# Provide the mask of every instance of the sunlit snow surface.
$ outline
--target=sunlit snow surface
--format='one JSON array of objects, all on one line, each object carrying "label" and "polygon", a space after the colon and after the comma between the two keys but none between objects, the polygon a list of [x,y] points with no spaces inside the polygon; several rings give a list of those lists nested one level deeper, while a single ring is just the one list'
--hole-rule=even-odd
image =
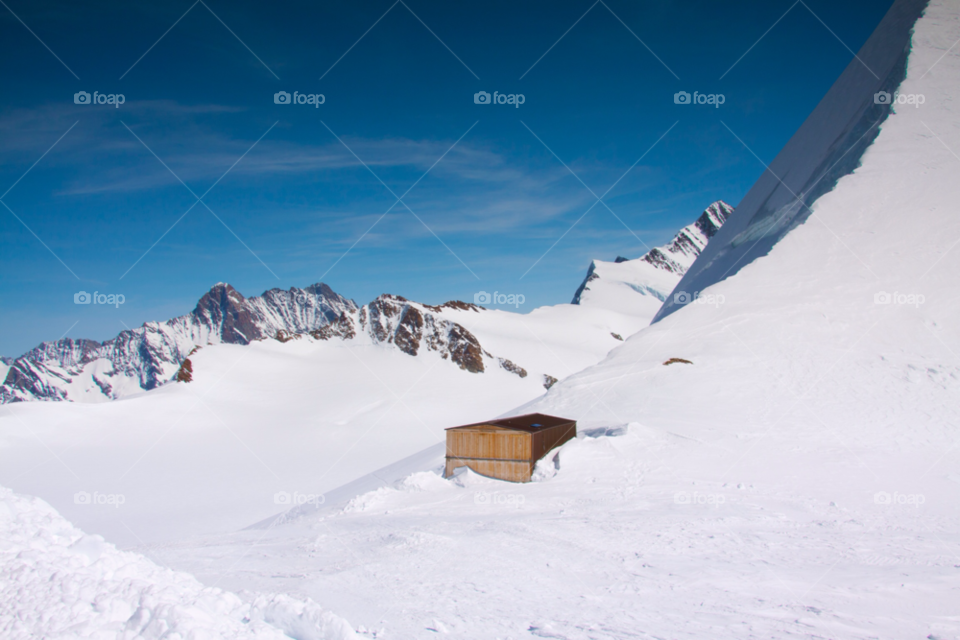
[{"label": "sunlit snow surface", "polygon": [[[444,309],[442,315],[474,332],[483,347],[526,368],[524,379],[487,359],[485,373],[469,373],[429,349],[411,357],[390,345],[374,344],[362,335],[352,340],[266,340],[247,345],[222,344],[204,347],[192,356],[193,380],[105,403],[29,402],[0,406],[0,485],[47,500],[77,526],[124,546],[160,542],[240,528],[283,511],[297,501],[317,501],[317,496],[443,440],[443,428],[496,416],[545,393],[544,374],[560,379],[601,360],[614,347],[623,343],[610,334],[630,335],[649,323],[651,315],[640,317],[566,304],[522,313]],[[90,503],[77,503],[76,493],[90,493]],[[124,496],[119,508],[107,502],[112,495]]]},{"label": "sunlit snow surface", "polygon": [[272,640],[295,637],[311,640],[345,640],[358,637],[347,622],[310,601],[298,600],[285,595],[245,593],[242,598],[215,587],[206,587],[189,575],[160,567],[138,554],[120,551],[99,536],[86,535],[63,518],[46,503],[0,488],[0,635],[7,640],[42,638],[195,639],[218,638]]}]

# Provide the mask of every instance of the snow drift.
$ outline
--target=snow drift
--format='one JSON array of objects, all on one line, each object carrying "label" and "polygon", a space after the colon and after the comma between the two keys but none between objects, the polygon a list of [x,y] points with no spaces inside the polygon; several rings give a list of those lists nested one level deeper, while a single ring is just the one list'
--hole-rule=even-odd
[{"label": "snow drift", "polygon": [[36,638],[115,638],[123,640],[173,638],[205,638],[275,640],[298,638],[305,640],[346,640],[358,638],[347,622],[310,601],[304,601],[281,595],[245,594],[243,598],[217,588],[205,587],[190,575],[162,568],[138,554],[120,551],[100,537],[83,534],[40,499],[22,496],[0,486],[0,635],[9,640]]}]

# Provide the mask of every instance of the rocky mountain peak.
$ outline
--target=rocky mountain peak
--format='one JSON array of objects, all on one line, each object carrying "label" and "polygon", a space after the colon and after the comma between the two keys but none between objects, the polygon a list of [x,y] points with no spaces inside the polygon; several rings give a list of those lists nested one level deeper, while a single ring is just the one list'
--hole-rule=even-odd
[{"label": "rocky mountain peak", "polygon": [[[332,290],[326,283],[316,283],[305,288],[273,289],[247,299],[229,284],[222,282],[215,285],[200,298],[192,312],[164,322],[146,322],[142,327],[121,332],[116,338],[102,343],[68,338],[44,343],[12,362],[0,391],[0,404],[28,400],[76,400],[81,393],[99,397],[115,398],[130,391],[132,381],[136,389],[149,390],[178,378],[183,380],[183,362],[201,345],[224,343],[246,345],[259,340],[276,339],[285,342],[305,336],[325,340],[333,338],[352,340],[364,336],[375,343],[390,345],[411,356],[434,350],[466,371],[477,373],[485,371],[484,358],[516,374],[527,374],[521,367],[485,352],[476,337],[462,326],[439,315],[443,308],[479,311],[479,306],[456,301],[433,307],[412,302],[399,295],[384,294],[363,308]],[[93,381],[82,390],[71,384],[82,376]]]}]

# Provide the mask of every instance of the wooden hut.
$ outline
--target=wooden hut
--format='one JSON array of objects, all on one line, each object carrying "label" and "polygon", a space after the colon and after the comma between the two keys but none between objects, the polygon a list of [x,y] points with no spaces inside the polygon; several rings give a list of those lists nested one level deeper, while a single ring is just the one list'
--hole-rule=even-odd
[{"label": "wooden hut", "polygon": [[451,477],[456,468],[466,466],[478,473],[489,477],[516,482],[527,482],[531,479],[536,463],[553,449],[576,437],[576,422],[572,420],[538,413],[453,427],[446,429],[447,439],[445,477]]}]

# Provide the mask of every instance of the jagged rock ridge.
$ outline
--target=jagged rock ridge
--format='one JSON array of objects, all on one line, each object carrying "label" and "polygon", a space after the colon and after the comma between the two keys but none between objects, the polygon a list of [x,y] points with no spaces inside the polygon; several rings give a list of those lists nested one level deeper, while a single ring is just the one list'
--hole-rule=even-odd
[{"label": "jagged rock ridge", "polygon": [[733,211],[733,207],[722,201],[716,201],[707,208],[695,222],[683,228],[668,245],[654,248],[639,259],[649,263],[660,269],[683,275],[719,230]]},{"label": "jagged rock ridge", "polygon": [[[464,370],[480,374],[491,362],[524,378],[526,371],[508,360],[494,357],[483,349],[475,336],[461,325],[443,318],[439,313],[445,307],[478,311],[483,308],[457,301],[437,307],[410,302],[398,296],[384,295],[362,308],[321,282],[303,289],[272,289],[257,297],[245,298],[229,284],[218,283],[200,299],[193,312],[164,322],[149,322],[103,343],[68,338],[44,343],[13,361],[0,390],[0,403],[34,400],[114,399],[135,392],[153,389],[172,380],[191,381],[193,370],[188,357],[203,345],[224,343],[244,345],[267,338],[284,342],[305,336],[315,339],[365,339],[374,343],[391,345],[413,357],[425,350],[438,352]],[[82,376],[92,382],[81,388],[72,384]]]},{"label": "jagged rock ridge", "polygon": [[[733,207],[719,200],[706,207],[696,221],[680,230],[670,243],[653,249],[633,261],[619,255],[614,262],[592,261],[585,278],[575,293],[571,304],[583,304],[590,297],[590,304],[632,313],[650,314],[656,311],[689,268],[733,212]],[[636,300],[623,301],[624,296],[632,296],[631,292],[639,293],[650,301]]]}]

